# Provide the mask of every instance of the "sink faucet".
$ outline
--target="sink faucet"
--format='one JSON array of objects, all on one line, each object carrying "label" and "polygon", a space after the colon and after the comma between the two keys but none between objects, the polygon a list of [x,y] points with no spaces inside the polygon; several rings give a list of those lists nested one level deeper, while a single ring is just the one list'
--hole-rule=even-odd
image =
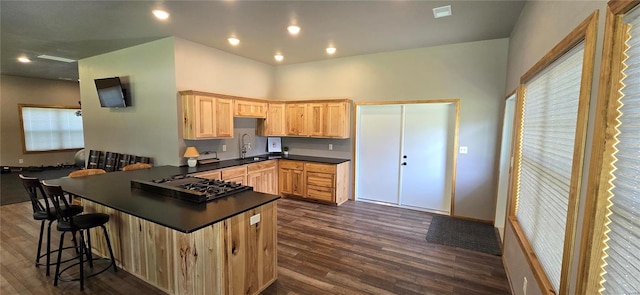
[{"label": "sink faucet", "polygon": [[245,157],[248,149],[249,150],[250,148],[250,143],[245,143],[245,136],[250,136],[246,133],[244,133],[241,138],[241,144],[240,148],[241,154],[241,159],[245,159]]}]

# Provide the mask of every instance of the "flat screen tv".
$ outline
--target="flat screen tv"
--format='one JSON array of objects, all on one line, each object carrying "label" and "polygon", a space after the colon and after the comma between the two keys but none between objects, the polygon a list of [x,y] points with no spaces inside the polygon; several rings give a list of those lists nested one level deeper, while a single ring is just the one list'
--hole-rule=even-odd
[{"label": "flat screen tv", "polygon": [[122,85],[119,77],[113,77],[109,78],[95,79],[95,82],[101,107],[120,108],[127,107],[126,92]]}]

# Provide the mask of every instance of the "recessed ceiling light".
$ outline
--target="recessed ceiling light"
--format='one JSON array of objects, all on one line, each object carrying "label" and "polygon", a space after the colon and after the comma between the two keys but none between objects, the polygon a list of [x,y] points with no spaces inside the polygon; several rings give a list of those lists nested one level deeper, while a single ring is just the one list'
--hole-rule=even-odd
[{"label": "recessed ceiling light", "polygon": [[336,48],[334,47],[327,47],[326,50],[327,53],[331,55],[332,55],[336,52]]},{"label": "recessed ceiling light", "polygon": [[448,16],[452,15],[451,6],[452,5],[446,5],[448,6],[436,7],[438,8],[433,8],[434,18],[439,18]]},{"label": "recessed ceiling light", "polygon": [[66,58],[62,57],[53,56],[47,55],[39,55],[38,58],[46,59],[51,60],[65,62],[69,63],[76,62],[76,60]]},{"label": "recessed ceiling light", "polygon": [[19,57],[17,60],[22,63],[29,63],[32,61],[27,57],[26,57],[22,56],[24,57]]},{"label": "recessed ceiling light", "polygon": [[300,27],[295,25],[291,25],[287,27],[287,29],[291,35],[297,35],[300,31]]},{"label": "recessed ceiling light", "polygon": [[283,55],[279,54],[276,54],[274,57],[276,61],[280,62],[281,61],[284,59]]},{"label": "recessed ceiling light", "polygon": [[169,13],[163,10],[153,10],[152,12],[156,18],[160,19],[161,20],[165,20],[169,18]]},{"label": "recessed ceiling light", "polygon": [[228,42],[233,46],[237,46],[240,42],[240,40],[234,37],[230,37],[229,39],[228,37]]}]

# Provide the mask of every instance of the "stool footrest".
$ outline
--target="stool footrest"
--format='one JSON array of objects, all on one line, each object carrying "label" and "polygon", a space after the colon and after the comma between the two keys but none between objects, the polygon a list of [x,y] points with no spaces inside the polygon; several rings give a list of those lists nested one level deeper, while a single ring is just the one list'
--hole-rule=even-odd
[{"label": "stool footrest", "polygon": [[[94,263],[100,261],[109,261],[109,263],[101,269],[97,271],[92,271],[96,268],[90,268],[84,267],[85,273],[87,273],[87,269],[91,272],[90,274],[85,274],[84,277],[86,279],[94,276],[104,272],[113,266],[115,262],[108,258],[103,257],[92,258]],[[58,280],[64,282],[79,281],[81,277],[63,277],[63,273],[68,270],[69,270],[75,266],[79,266],[80,262],[76,262],[67,266],[61,270],[58,275]],[[70,259],[77,259],[77,257],[73,257],[75,258]],[[87,260],[83,262],[88,262]],[[92,256],[93,257],[93,253]]]}]

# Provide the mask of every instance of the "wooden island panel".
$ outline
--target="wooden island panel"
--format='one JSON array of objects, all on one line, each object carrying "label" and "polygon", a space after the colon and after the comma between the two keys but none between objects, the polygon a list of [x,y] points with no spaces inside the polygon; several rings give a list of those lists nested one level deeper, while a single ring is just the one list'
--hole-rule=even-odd
[{"label": "wooden island panel", "polygon": [[[183,233],[83,199],[84,212],[98,212],[110,215],[110,221],[106,224],[116,260],[119,267],[170,294],[258,294],[277,279],[277,202],[271,202],[190,233]],[[100,231],[91,230],[93,252],[108,258],[108,250]],[[260,221],[251,226],[250,218],[260,213]]]}]

